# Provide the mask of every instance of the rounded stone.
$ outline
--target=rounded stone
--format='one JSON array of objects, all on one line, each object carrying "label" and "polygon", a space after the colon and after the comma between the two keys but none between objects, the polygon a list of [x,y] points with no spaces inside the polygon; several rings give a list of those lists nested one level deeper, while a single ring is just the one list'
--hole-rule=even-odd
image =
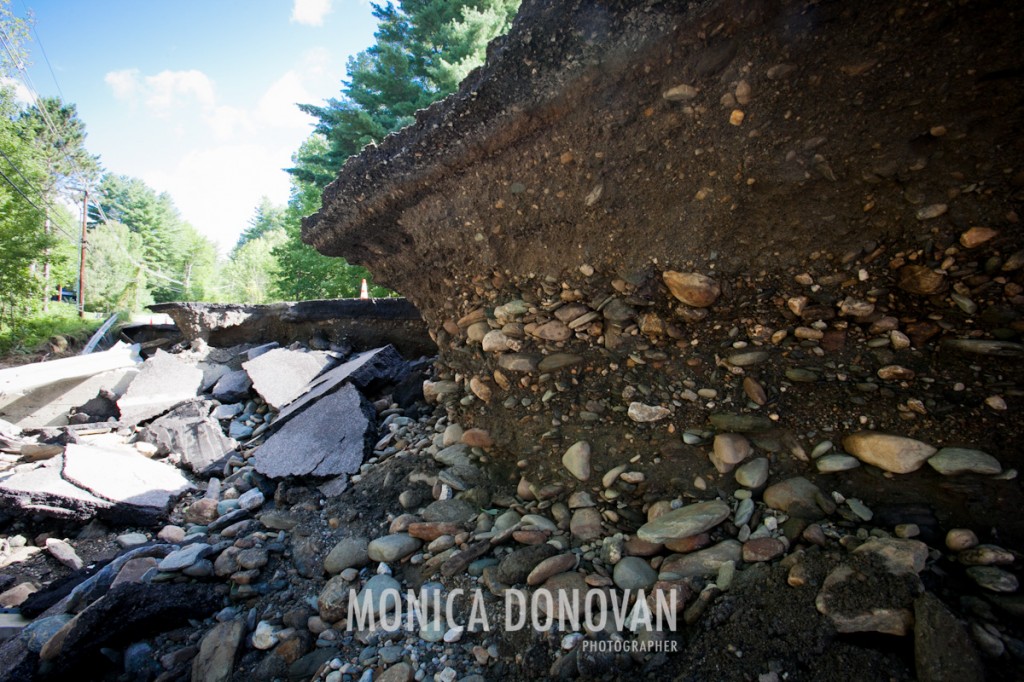
[{"label": "rounded stone", "polygon": [[591,461],[591,447],[589,443],[585,441],[578,441],[568,448],[562,458],[562,464],[574,477],[581,481],[585,481],[589,479],[591,472],[590,459]]},{"label": "rounded stone", "polygon": [[972,529],[956,528],[948,531],[945,540],[947,548],[953,551],[960,551],[972,548],[978,545],[979,539]]},{"label": "rounded stone", "polygon": [[969,473],[988,475],[996,475],[1002,472],[1001,463],[994,457],[979,450],[963,448],[949,447],[940,450],[928,460],[928,464],[936,471],[944,475],[959,475]]},{"label": "rounded stone", "polygon": [[647,590],[651,588],[657,580],[657,573],[643,558],[627,556],[621,559],[615,566],[613,572],[613,580],[616,586],[624,590],[637,590],[642,589]]},{"label": "rounded stone", "polygon": [[734,475],[737,482],[744,487],[754,489],[759,488],[765,484],[768,478],[769,472],[769,462],[767,458],[760,457],[750,461],[737,468]]},{"label": "rounded stone", "polygon": [[370,560],[381,562],[391,562],[400,560],[416,552],[422,545],[421,541],[405,533],[398,533],[378,538],[370,542],[367,548],[367,555]]},{"label": "rounded stone", "polygon": [[685,273],[673,271],[665,271],[663,275],[663,279],[670,292],[676,299],[685,304],[697,308],[705,308],[713,305],[721,293],[721,288],[715,280],[705,275],[698,273]]},{"label": "rounded stone", "polygon": [[937,452],[935,448],[923,442],[901,436],[869,431],[862,431],[846,437],[843,442],[845,450],[861,461],[878,467],[888,472],[901,474],[915,471]]},{"label": "rounded stone", "polygon": [[647,542],[660,543],[692,536],[702,533],[716,526],[726,519],[730,513],[729,505],[719,499],[690,505],[666,513],[643,525],[637,532],[637,537]]},{"label": "rounded stone", "polygon": [[324,561],[324,571],[333,575],[341,572],[350,567],[360,567],[369,563],[368,548],[368,539],[361,537],[351,537],[340,540],[328,554]]}]

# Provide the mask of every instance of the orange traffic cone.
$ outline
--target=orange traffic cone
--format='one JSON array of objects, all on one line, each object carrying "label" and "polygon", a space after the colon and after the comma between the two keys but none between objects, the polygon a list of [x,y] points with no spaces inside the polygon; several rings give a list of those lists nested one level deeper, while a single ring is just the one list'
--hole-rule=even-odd
[{"label": "orange traffic cone", "polygon": [[360,299],[369,299],[369,295],[367,282],[365,278],[362,279],[360,295]]}]

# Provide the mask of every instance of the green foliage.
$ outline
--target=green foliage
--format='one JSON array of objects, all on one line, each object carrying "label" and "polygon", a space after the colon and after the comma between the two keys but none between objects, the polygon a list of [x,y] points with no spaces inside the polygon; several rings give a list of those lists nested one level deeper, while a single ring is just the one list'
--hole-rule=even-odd
[{"label": "green foliage", "polygon": [[14,117],[17,110],[10,90],[3,87],[0,91],[0,148],[5,156],[0,164],[4,176],[0,181],[0,243],[3,247],[0,251],[0,330],[16,328],[21,319],[31,314],[39,304],[43,294],[42,266],[39,258],[56,243],[54,237],[46,232],[44,216],[37,207],[38,195],[35,202],[30,201],[32,190],[44,182],[45,172],[36,150],[21,137],[19,127]]},{"label": "green foliage", "polygon": [[142,236],[134,232],[127,226],[118,222],[107,222],[90,230],[88,255],[86,261],[85,284],[85,308],[91,311],[135,311],[154,302],[148,286],[147,272],[143,264],[144,246]]},{"label": "green foliage", "polygon": [[281,206],[275,206],[268,197],[263,196],[254,216],[250,221],[249,226],[241,233],[233,251],[237,251],[248,242],[275,230],[284,229],[286,217],[286,208]]},{"label": "green foliage", "polygon": [[76,304],[54,303],[46,313],[41,312],[25,318],[16,328],[6,328],[0,331],[0,353],[6,353],[37,349],[53,336],[58,335],[84,340],[89,338],[99,327],[103,320],[95,318],[79,318]]},{"label": "green foliage", "polygon": [[[456,90],[460,82],[472,69],[483,64],[488,42],[509,29],[520,0],[400,0],[399,4],[374,4],[374,13],[379,21],[375,44],[348,61],[348,75],[339,98],[330,99],[323,105],[303,104],[299,108],[318,119],[313,134],[293,156],[293,189],[285,227],[288,240],[274,252],[280,267],[276,291],[282,298],[297,300],[317,298],[358,296],[362,279],[371,280],[366,269],[348,264],[341,258],[326,258],[301,241],[300,219],[320,209],[320,193],[350,156],[414,121],[415,112]],[[371,296],[395,295],[387,289],[371,285]]]},{"label": "green foliage", "polygon": [[487,44],[495,37],[508,30],[519,4],[519,0],[401,0],[399,4],[374,5],[374,14],[379,21],[375,44],[349,60],[341,97],[329,100],[323,105],[300,104],[300,108],[319,120],[314,130],[328,141],[327,149],[289,170],[300,180],[324,188],[347,158],[357,153],[368,144],[382,140],[386,135],[413,122],[415,112],[453,92],[468,72],[483,63]]},{"label": "green foliage", "polygon": [[16,75],[19,69],[28,66],[28,56],[24,46],[28,42],[30,25],[26,20],[16,16],[11,9],[11,0],[0,0],[0,26],[4,29],[6,44],[4,49],[0,51],[0,74],[9,77]]},{"label": "green foliage", "polygon": [[273,254],[274,249],[284,243],[286,238],[284,229],[276,229],[249,240],[234,250],[231,259],[223,269],[222,278],[229,300],[257,304],[262,304],[274,299],[271,286],[278,275],[279,266]]},{"label": "green foliage", "polygon": [[[324,256],[301,241],[301,218],[319,209],[321,204],[321,188],[315,184],[292,177],[292,195],[285,213],[285,228],[286,240],[273,251],[279,267],[275,283],[275,294],[283,300],[306,300],[330,298],[354,298],[360,295],[362,279],[367,279],[371,297],[386,297],[396,295],[385,288],[373,285],[370,273],[364,268],[348,264],[344,259]],[[306,164],[308,160],[325,151],[328,142],[321,136],[313,134],[301,147],[292,160],[297,166]]]}]

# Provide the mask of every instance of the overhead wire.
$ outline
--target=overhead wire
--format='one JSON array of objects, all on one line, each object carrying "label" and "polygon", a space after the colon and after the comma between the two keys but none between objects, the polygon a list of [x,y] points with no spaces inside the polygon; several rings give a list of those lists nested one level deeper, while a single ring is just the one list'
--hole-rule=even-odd
[{"label": "overhead wire", "polygon": [[[43,214],[45,218],[49,219],[54,226],[72,240],[77,238],[69,233],[59,221],[51,216],[49,212],[39,206],[30,200],[22,189],[15,184],[9,179],[7,179],[9,184],[22,196],[38,211]],[[0,154],[25,182],[33,192],[37,194],[42,201],[48,208],[53,209],[53,204],[48,202],[43,192],[28,179],[14,161],[0,148]]]},{"label": "overhead wire", "polygon": [[[54,70],[43,45],[41,38],[33,22],[29,21],[30,30],[35,37],[35,41],[39,48],[62,101],[67,101],[63,93],[58,81]],[[31,17],[32,11],[30,7],[22,0],[21,3],[26,12],[27,18]]]}]

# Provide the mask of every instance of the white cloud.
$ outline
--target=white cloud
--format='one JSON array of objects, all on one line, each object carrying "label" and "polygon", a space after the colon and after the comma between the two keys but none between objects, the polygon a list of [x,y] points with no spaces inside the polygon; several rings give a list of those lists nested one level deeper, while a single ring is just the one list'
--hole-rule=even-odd
[{"label": "white cloud", "polygon": [[116,98],[134,105],[141,102],[155,115],[166,117],[177,114],[182,107],[194,103],[205,109],[210,109],[215,106],[216,99],[214,83],[204,72],[196,70],[165,71],[142,78],[138,68],[107,72],[104,79]]},{"label": "white cloud", "polygon": [[267,196],[276,203],[282,204],[287,201],[289,189],[289,177],[281,170],[287,163],[291,148],[270,148],[257,143],[242,143],[211,147],[188,152],[171,167],[151,171],[143,174],[143,180],[157,191],[166,191],[171,195],[184,218],[203,234],[215,241],[224,253],[233,247],[242,229],[246,226],[262,196]]},{"label": "white cloud", "polygon": [[140,86],[139,73],[139,69],[126,69],[124,70],[108,72],[105,76],[104,80],[112,90],[115,97],[120,100],[125,101],[133,100]]},{"label": "white cloud", "polygon": [[9,77],[0,77],[0,87],[8,87],[12,89],[16,101],[22,104],[29,105],[34,104],[33,96],[25,84],[21,80],[17,80]]},{"label": "white cloud", "polygon": [[332,0],[293,0],[293,4],[292,13],[290,19],[292,22],[311,26],[321,26],[327,14],[331,12]]},{"label": "white cloud", "polygon": [[287,202],[290,184],[284,169],[291,165],[290,157],[311,131],[312,118],[295,107],[297,103],[318,101],[314,93],[332,86],[336,77],[330,73],[330,52],[322,48],[311,48],[289,69],[277,74],[267,74],[260,95],[248,101],[227,101],[212,79],[200,70],[165,70],[150,76],[132,68],[108,73],[104,79],[112,94],[132,110],[133,135],[147,142],[147,157],[139,176],[156,190],[169,192],[185,220],[217,243],[223,253],[230,250],[264,194],[280,205]]}]

